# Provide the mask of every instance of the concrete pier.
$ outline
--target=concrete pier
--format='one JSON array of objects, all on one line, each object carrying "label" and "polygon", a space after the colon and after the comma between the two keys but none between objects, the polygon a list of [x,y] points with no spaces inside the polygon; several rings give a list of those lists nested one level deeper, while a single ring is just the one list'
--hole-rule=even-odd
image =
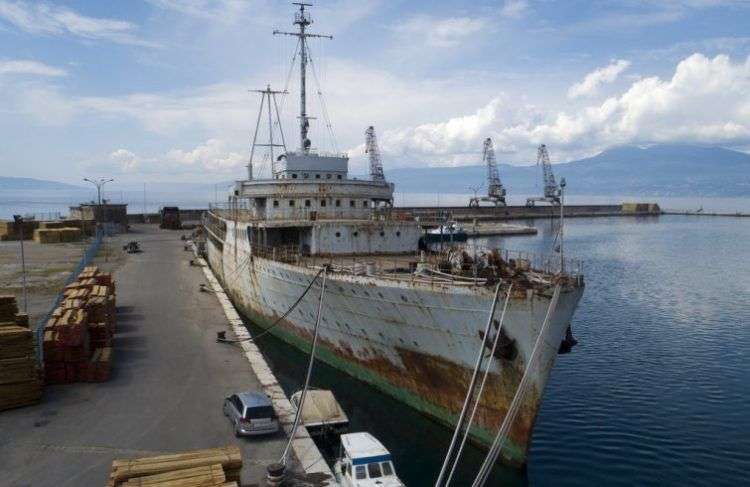
[{"label": "concrete pier", "polygon": [[[203,268],[188,265],[194,254],[184,251],[179,231],[160,230],[152,225],[134,225],[129,234],[113,238],[112,247],[119,250],[129,240],[138,240],[144,252],[128,256],[115,272],[118,306],[112,378],[106,383],[47,386],[42,404],[0,413],[0,472],[4,472],[0,484],[14,487],[29,486],[75,486],[104,485],[113,459],[142,456],[237,444],[243,451],[243,484],[261,483],[267,465],[278,460],[287,440],[285,432],[269,437],[235,438],[232,427],[221,411],[225,396],[240,391],[263,390],[263,384],[249,364],[241,347],[216,342],[216,332],[228,330],[227,337],[233,337],[224,309],[214,293],[199,291],[199,285],[206,282]],[[295,456],[291,463],[292,470],[301,471],[301,464]],[[312,449],[305,460],[309,463],[318,449]]]}]

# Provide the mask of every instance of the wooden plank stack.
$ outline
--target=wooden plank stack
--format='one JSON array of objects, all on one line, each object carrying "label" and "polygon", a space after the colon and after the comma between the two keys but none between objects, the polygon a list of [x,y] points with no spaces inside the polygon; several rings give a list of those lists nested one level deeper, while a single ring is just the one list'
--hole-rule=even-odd
[{"label": "wooden plank stack", "polygon": [[113,357],[112,340],[115,328],[115,286],[110,274],[100,272],[96,266],[87,266],[79,275],[77,280],[67,286],[64,291],[64,298],[45,326],[43,345],[44,349],[45,377],[46,383],[53,384],[80,382],[102,382],[109,379]]},{"label": "wooden plank stack", "polygon": [[208,486],[237,487],[240,479],[240,473],[242,466],[241,452],[237,446],[226,447],[185,452],[177,454],[164,455],[127,460],[114,460],[108,482],[106,487],[138,487],[142,486],[155,487],[189,487]]},{"label": "wooden plank stack", "polygon": [[33,237],[34,241],[43,244],[73,242],[80,241],[83,235],[81,228],[71,227],[63,227],[59,228],[55,227],[53,228],[39,228],[33,231]]},{"label": "wooden plank stack", "polygon": [[[42,395],[42,386],[35,351],[33,332],[28,328],[28,315],[18,313],[15,297],[11,296],[0,296],[0,411],[7,409],[33,404],[40,402]],[[19,326],[20,322],[26,326]]]}]

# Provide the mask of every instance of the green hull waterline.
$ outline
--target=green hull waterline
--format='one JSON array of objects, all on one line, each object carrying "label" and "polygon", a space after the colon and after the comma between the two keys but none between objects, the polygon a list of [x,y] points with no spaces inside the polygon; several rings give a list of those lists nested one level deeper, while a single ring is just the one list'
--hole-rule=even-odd
[{"label": "green hull waterline", "polygon": [[[358,364],[346,360],[326,346],[318,342],[316,357],[331,366],[373,386],[400,401],[414,408],[428,417],[438,421],[453,430],[459,418],[445,409],[427,401],[410,391],[393,385],[374,372]],[[508,438],[502,450],[502,459],[510,464],[518,466],[526,463],[525,450]],[[305,353],[309,353],[310,345],[306,340],[277,326],[268,330],[271,334]],[[497,432],[491,432],[474,424],[471,429],[471,439],[475,442],[488,448],[493,441]],[[252,310],[245,310],[254,324],[266,329],[270,327],[272,323],[268,318]]]}]

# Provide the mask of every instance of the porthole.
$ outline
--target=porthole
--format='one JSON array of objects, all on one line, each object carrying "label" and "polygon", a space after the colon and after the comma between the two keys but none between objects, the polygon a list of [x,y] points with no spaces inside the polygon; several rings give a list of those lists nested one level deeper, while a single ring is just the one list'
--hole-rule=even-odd
[{"label": "porthole", "polygon": [[407,302],[408,302],[408,299],[403,295],[399,296],[401,297],[402,301]]},{"label": "porthole", "polygon": [[315,179],[320,179],[320,174],[316,174],[315,177]]},{"label": "porthole", "polygon": [[385,234],[385,232],[381,231],[380,234],[380,235],[382,238]]},{"label": "porthole", "polygon": [[336,232],[335,235],[336,237],[340,237],[341,235],[341,233],[340,232]]},{"label": "porthole", "polygon": [[397,237],[400,237],[401,236],[401,232],[399,231],[397,231],[396,234]]},{"label": "porthole", "polygon": [[353,231],[353,236],[356,237],[357,237],[359,233],[357,232],[359,231],[355,231],[354,233]]}]

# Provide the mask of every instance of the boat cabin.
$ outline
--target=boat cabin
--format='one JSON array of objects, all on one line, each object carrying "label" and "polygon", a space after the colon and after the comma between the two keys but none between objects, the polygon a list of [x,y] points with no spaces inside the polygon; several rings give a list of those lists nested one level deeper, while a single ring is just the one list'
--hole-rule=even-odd
[{"label": "boat cabin", "polygon": [[398,486],[403,485],[395,472],[390,453],[377,439],[367,432],[361,432],[341,435],[342,456],[339,461],[340,467],[340,482],[342,486],[359,487],[379,485]]}]

